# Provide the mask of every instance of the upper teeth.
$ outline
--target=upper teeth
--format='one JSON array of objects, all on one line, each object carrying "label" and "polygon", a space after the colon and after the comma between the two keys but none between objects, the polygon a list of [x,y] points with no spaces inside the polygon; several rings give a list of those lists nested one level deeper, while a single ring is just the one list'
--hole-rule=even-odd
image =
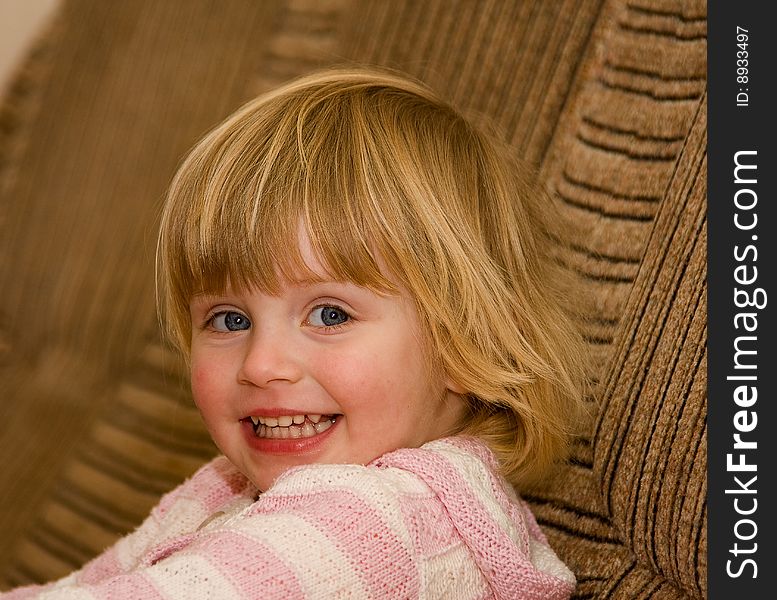
[{"label": "upper teeth", "polygon": [[262,424],[268,427],[275,427],[279,426],[284,427],[288,427],[294,424],[303,424],[306,418],[316,425],[321,419],[323,415],[317,414],[301,414],[290,416],[288,415],[277,417],[249,416],[254,425]]}]

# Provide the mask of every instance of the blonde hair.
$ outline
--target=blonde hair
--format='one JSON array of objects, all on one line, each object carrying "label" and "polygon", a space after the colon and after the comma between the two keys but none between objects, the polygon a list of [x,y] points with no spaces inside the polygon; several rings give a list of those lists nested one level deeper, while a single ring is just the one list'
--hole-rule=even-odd
[{"label": "blonde hair", "polygon": [[564,294],[558,268],[550,255],[549,217],[552,205],[502,143],[475,128],[422,84],[393,73],[369,69],[332,69],[301,78],[251,101],[204,137],[183,162],[171,185],[163,213],[158,249],[158,274],[161,307],[173,342],[188,357],[191,327],[188,302],[197,292],[222,290],[228,286],[276,291],[281,279],[309,270],[298,250],[298,227],[303,223],[313,246],[332,277],[388,293],[397,290],[378,265],[381,261],[414,297],[435,365],[464,391],[468,410],[459,432],[478,436],[493,449],[507,478],[516,484],[533,479],[564,453],[581,404],[585,354],[581,339],[563,306]]}]

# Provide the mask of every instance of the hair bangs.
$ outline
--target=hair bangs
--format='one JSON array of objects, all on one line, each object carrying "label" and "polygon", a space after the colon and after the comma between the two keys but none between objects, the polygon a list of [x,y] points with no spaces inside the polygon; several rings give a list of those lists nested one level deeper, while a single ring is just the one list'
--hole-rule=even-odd
[{"label": "hair bangs", "polygon": [[[223,140],[211,139],[194,151],[188,162],[210,165],[205,175],[188,182],[178,182],[177,188],[187,188],[186,210],[181,211],[178,245],[167,253],[176,273],[180,292],[185,298],[200,293],[219,293],[228,289],[254,289],[276,294],[284,282],[317,281],[327,278],[350,282],[384,292],[394,292],[394,286],[380,268],[374,236],[376,228],[367,214],[364,200],[368,187],[361,170],[353,167],[360,158],[358,144],[342,134],[345,111],[338,115],[309,108],[296,122],[280,121],[271,140],[246,140],[244,132],[218,131]],[[309,241],[316,264],[310,265],[300,250],[304,235]],[[200,147],[211,156],[196,156]]]}]

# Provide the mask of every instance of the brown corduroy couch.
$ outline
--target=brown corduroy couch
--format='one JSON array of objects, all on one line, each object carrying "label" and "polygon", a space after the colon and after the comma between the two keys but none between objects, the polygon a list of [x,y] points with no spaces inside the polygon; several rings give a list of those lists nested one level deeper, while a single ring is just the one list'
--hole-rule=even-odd
[{"label": "brown corduroy couch", "polygon": [[416,0],[130,1],[66,0],[57,20],[19,70],[0,108],[0,563],[0,588],[59,577],[80,565],[139,522],[155,502],[215,452],[190,401],[180,364],[161,342],[154,304],[153,254],[160,200],[181,156],[203,132],[256,93],[322,65],[352,61],[392,66],[422,78],[466,113],[487,115],[523,158],[534,164],[582,232],[577,239],[559,239],[558,257],[582,275],[594,296],[584,330],[594,362],[591,425],[575,444],[573,460],[559,468],[546,487],[525,493],[553,546],[578,576],[577,598],[706,598],[706,4],[700,0]]}]

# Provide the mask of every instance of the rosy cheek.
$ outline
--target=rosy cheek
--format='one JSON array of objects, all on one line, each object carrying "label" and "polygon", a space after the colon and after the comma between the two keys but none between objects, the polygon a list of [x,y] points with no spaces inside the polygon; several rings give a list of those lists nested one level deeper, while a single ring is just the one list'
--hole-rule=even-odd
[{"label": "rosy cheek", "polygon": [[193,362],[191,366],[191,380],[192,386],[201,385],[207,378],[207,370],[202,367],[198,362]]},{"label": "rosy cheek", "polygon": [[208,396],[214,383],[212,375],[212,369],[206,367],[193,362],[191,369],[191,387],[194,398],[199,404],[200,400]]}]

